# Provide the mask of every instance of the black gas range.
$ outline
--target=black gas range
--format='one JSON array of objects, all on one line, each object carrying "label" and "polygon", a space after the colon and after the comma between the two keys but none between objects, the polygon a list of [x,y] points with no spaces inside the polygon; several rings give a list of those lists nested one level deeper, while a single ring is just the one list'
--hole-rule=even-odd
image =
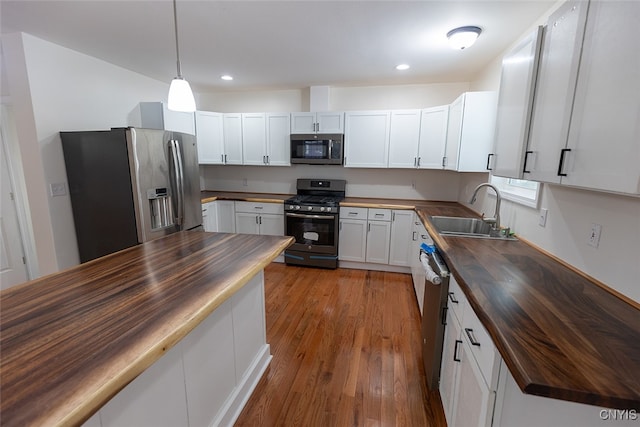
[{"label": "black gas range", "polygon": [[336,269],[338,264],[339,218],[339,203],[345,196],[346,181],[342,180],[308,179],[297,179],[297,195],[285,200],[285,234],[294,237],[295,241],[285,252],[285,260],[286,264]]}]

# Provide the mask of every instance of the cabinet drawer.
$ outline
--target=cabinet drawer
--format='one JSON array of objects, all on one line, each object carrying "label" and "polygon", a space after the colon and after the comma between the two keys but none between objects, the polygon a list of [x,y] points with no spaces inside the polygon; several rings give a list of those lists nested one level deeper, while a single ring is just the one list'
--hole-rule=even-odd
[{"label": "cabinet drawer", "polygon": [[247,202],[235,202],[235,208],[236,212],[253,213],[276,214],[284,214],[284,205],[281,203],[269,203]]},{"label": "cabinet drawer", "polygon": [[498,376],[500,359],[499,354],[490,336],[468,302],[464,308],[463,321],[462,323],[463,327],[462,334],[470,345],[472,354],[480,369],[486,383],[492,391],[496,389]]},{"label": "cabinet drawer", "polygon": [[448,309],[452,311],[458,322],[462,325],[465,308],[468,304],[466,297],[452,275],[451,274],[450,279],[448,295],[448,299],[447,303]]},{"label": "cabinet drawer", "polygon": [[387,209],[381,209],[369,208],[368,211],[368,219],[370,220],[391,221],[391,210]]},{"label": "cabinet drawer", "polygon": [[348,207],[340,207],[340,218],[349,219],[354,219],[367,220],[367,214],[368,208]]}]

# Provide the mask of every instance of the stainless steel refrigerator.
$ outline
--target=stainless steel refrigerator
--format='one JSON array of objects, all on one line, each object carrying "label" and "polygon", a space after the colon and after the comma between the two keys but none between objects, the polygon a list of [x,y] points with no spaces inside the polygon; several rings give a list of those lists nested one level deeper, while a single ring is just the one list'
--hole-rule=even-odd
[{"label": "stainless steel refrigerator", "polygon": [[196,139],[194,135],[151,129],[129,128],[114,128],[103,131],[60,132],[81,263],[178,231],[196,229],[202,225],[202,221]]}]

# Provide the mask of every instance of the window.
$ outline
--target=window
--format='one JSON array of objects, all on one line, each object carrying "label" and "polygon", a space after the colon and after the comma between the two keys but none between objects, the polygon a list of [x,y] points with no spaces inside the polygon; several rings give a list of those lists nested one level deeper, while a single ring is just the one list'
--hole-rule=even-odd
[{"label": "window", "polygon": [[540,193],[540,183],[531,181],[493,176],[491,176],[491,183],[500,189],[503,198],[530,207],[537,209]]}]

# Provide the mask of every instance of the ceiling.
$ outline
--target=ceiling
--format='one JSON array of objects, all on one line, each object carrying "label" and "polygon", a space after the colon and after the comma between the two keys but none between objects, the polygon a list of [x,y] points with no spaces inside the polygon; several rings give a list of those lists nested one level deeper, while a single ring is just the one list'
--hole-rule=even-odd
[{"label": "ceiling", "polygon": [[[492,60],[500,54],[554,4],[553,0],[526,1],[522,0],[487,1],[483,0],[361,1],[292,0],[286,1],[214,1],[178,0],[177,5],[182,74],[199,93],[230,90],[294,89],[318,85],[345,86],[432,83],[469,81]],[[170,81],[176,73],[173,9],[171,0],[144,1],[90,0],[61,1],[53,0],[0,0],[1,33],[21,31],[126,68],[161,81]],[[479,26],[484,30],[476,44],[468,49],[456,52],[447,46],[446,33],[453,28],[467,25]],[[410,64],[411,68],[401,72],[394,68],[401,63]],[[222,74],[231,74],[235,79],[229,82],[219,79]]]}]

